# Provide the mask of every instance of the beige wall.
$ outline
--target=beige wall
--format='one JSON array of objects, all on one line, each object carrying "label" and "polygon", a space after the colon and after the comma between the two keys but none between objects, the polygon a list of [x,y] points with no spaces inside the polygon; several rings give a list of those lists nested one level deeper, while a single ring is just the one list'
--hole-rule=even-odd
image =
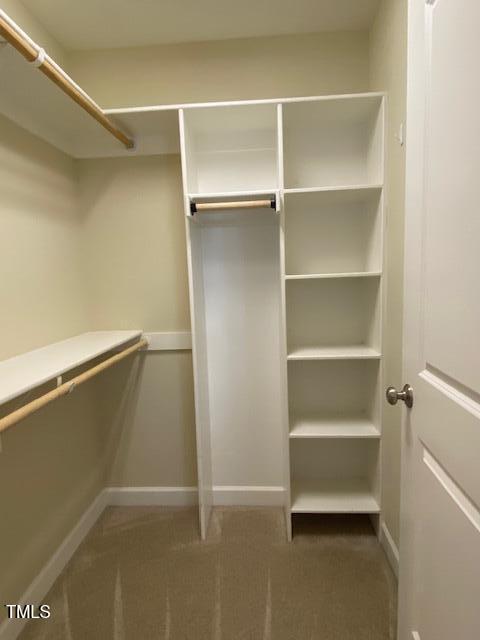
[{"label": "beige wall", "polygon": [[78,162],[79,192],[79,204],[83,225],[83,247],[91,324],[97,329],[138,328],[148,331],[189,331],[188,292],[184,220],[182,206],[182,192],[179,156],[153,156],[84,161]]},{"label": "beige wall", "polygon": [[78,52],[70,55],[71,74],[104,107],[113,107],[242,99],[253,99],[363,91],[368,89],[368,37],[366,32],[338,32],[330,33],[246,39],[161,46],[109,51]]},{"label": "beige wall", "polygon": [[[184,219],[179,156],[146,157],[83,161],[78,163],[79,204],[82,215],[82,237],[91,324],[97,329],[139,328],[145,331],[190,331]],[[192,362],[190,352],[156,352],[143,357],[137,374],[128,367],[119,367],[102,376],[97,385],[103,425],[108,437],[108,483],[112,486],[196,486],[196,460]]]},{"label": "beige wall", "polygon": [[[88,325],[84,284],[81,277],[81,230],[77,207],[77,184],[73,161],[53,148],[0,117],[0,305],[0,360],[87,330]],[[0,602],[15,602],[97,494],[104,482],[98,424],[94,411],[93,386],[87,385],[71,396],[57,402],[3,434],[0,456]],[[2,415],[21,405],[20,399],[0,408]],[[0,619],[5,610],[0,606]]]},{"label": "beige wall", "polygon": [[[370,37],[370,69],[371,89],[388,91],[387,160],[387,203],[386,268],[387,294],[385,336],[385,382],[400,387],[406,382],[402,378],[403,265],[405,152],[396,139],[401,123],[405,121],[406,95],[407,0],[382,0]],[[385,522],[394,540],[398,546],[399,538],[400,464],[400,409],[387,406],[384,413],[384,427],[382,443],[383,485],[382,507]]]}]

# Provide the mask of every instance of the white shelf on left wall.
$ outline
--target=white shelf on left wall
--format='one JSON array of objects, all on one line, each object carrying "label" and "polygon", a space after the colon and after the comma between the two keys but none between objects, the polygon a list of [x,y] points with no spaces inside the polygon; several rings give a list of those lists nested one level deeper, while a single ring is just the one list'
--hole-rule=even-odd
[{"label": "white shelf on left wall", "polygon": [[118,349],[142,336],[142,330],[127,330],[123,331],[108,331],[88,332],[11,358],[0,362],[0,404],[7,402],[71,370],[111,351]]}]

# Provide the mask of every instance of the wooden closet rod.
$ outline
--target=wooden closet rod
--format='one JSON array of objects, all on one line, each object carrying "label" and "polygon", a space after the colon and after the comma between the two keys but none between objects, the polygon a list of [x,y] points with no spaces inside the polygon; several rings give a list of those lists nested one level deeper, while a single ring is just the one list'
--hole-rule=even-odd
[{"label": "wooden closet rod", "polygon": [[209,202],[196,203],[192,201],[190,205],[191,214],[201,211],[215,211],[229,209],[245,209],[268,208],[276,209],[276,203],[275,198],[271,199],[267,199],[244,201],[231,201],[221,202],[217,201]]},{"label": "wooden closet rod", "polygon": [[119,362],[148,344],[147,339],[142,339],[138,342],[70,380],[51,391],[34,400],[6,416],[0,420],[0,433],[6,430],[12,426],[56,399],[72,392],[74,388],[86,382],[92,378],[115,364]]},{"label": "wooden closet rod", "polygon": [[65,93],[107,130],[128,149],[132,149],[135,145],[134,141],[118,128],[112,122],[90,96],[83,91],[65,72],[62,68],[58,65],[24,32],[20,28],[5,12],[0,9],[0,35],[22,55],[28,61],[32,63]]}]

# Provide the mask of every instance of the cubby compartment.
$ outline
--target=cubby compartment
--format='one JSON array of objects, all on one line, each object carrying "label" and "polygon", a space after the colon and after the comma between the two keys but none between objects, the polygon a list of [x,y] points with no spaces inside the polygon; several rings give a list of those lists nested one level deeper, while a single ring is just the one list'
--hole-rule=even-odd
[{"label": "cubby compartment", "polygon": [[290,455],[292,486],[292,513],[379,513],[379,506],[377,485],[379,450],[378,442],[374,440],[324,440],[308,441],[299,439],[291,442]]},{"label": "cubby compartment", "polygon": [[228,106],[191,109],[184,112],[185,147],[187,192],[192,197],[204,195],[229,194],[249,194],[272,192],[278,188],[278,149],[277,106],[273,104],[256,104],[254,105]]},{"label": "cubby compartment", "polygon": [[378,360],[359,360],[355,361],[338,360],[334,361],[293,361],[288,364],[289,410],[290,439],[333,438],[379,438],[381,429],[381,409],[379,401],[380,365]]},{"label": "cubby compartment", "polygon": [[380,278],[358,278],[325,279],[287,280],[286,285],[287,338],[288,359],[335,359],[376,358],[380,357]]},{"label": "cubby compartment", "polygon": [[329,187],[352,185],[380,185],[383,181],[383,104],[381,96],[370,95],[286,103],[283,108],[285,175],[285,188],[290,189]]},{"label": "cubby compartment", "polygon": [[359,275],[380,273],[382,268],[382,216],[381,207],[382,193],[380,188],[369,188],[285,194],[285,233],[286,273],[288,277],[353,273]]}]

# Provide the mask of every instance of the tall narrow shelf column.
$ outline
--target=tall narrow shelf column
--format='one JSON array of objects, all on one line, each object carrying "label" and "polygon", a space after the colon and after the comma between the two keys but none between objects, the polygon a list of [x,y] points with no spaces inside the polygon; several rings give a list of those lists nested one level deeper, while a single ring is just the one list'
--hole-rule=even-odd
[{"label": "tall narrow shelf column", "polygon": [[384,99],[379,95],[361,95],[287,103],[283,105],[285,186],[284,191],[284,246],[285,260],[283,265],[288,383],[288,406],[291,491],[291,513],[380,513],[380,451],[381,429],[383,265],[383,171]]}]

